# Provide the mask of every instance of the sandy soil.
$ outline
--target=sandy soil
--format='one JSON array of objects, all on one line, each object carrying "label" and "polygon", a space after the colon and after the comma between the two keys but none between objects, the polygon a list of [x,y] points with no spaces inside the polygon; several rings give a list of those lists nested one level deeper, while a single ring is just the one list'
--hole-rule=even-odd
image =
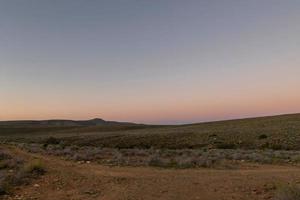
[{"label": "sandy soil", "polygon": [[41,159],[47,167],[48,173],[29,185],[17,188],[14,196],[8,199],[69,200],[153,200],[157,199],[170,200],[255,200],[272,199],[275,191],[275,186],[282,183],[293,182],[300,182],[300,168],[289,166],[269,166],[265,165],[261,166],[244,167],[238,170],[189,169],[184,170],[172,169],[164,169],[145,167],[109,167],[96,164],[81,164],[60,159],[62,158],[30,154],[13,148],[14,153],[30,158],[35,157]]}]

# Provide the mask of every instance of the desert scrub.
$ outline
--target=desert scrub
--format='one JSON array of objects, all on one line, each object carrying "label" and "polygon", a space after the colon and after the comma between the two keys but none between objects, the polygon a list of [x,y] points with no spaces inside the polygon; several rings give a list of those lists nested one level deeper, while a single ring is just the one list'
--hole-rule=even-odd
[{"label": "desert scrub", "polygon": [[24,166],[24,172],[27,173],[35,175],[43,175],[46,171],[44,164],[39,160],[34,160],[30,162]]},{"label": "desert scrub", "polygon": [[259,135],[258,139],[262,140],[263,139],[267,139],[269,137],[265,134],[260,134],[262,135]]},{"label": "desert scrub", "polygon": [[1,175],[0,180],[0,198],[2,194],[3,195],[7,194],[11,191],[11,187],[6,177],[3,177],[3,175]]},{"label": "desert scrub", "polygon": [[47,138],[44,142],[44,146],[46,146],[50,144],[59,144],[60,142],[60,140],[54,137],[51,137]]},{"label": "desert scrub", "polygon": [[23,165],[23,160],[21,158],[15,157],[14,159],[10,159],[2,160],[0,162],[0,170],[7,169],[17,169],[22,163]]},{"label": "desert scrub", "polygon": [[237,147],[237,145],[233,143],[225,143],[221,142],[221,143],[216,144],[216,147],[219,149],[236,149]]},{"label": "desert scrub", "polygon": [[11,159],[11,155],[9,153],[2,149],[0,149],[0,160],[2,160]]},{"label": "desert scrub", "polygon": [[279,187],[277,192],[276,192],[274,200],[299,200],[300,198],[300,189],[299,185],[292,184],[290,185],[284,185]]},{"label": "desert scrub", "polygon": [[45,173],[45,169],[43,164],[39,161],[38,160],[34,160],[26,164],[26,161],[21,158],[17,156],[12,154],[4,149],[0,148],[0,195],[5,195],[13,193],[14,187],[30,183],[31,179],[38,177],[40,175]]},{"label": "desert scrub", "polygon": [[49,155],[60,156],[66,158],[67,160],[82,161],[94,161],[98,163],[112,165],[146,166],[173,166],[175,165],[183,168],[198,167],[214,167],[218,165],[218,163],[223,163],[223,161],[232,161],[233,163],[244,162],[244,161],[265,164],[300,164],[300,151],[293,151],[265,149],[262,150],[228,149],[156,149],[152,148],[148,149],[140,149],[136,148],[126,149],[106,148],[86,146],[69,146],[63,147],[59,145],[48,145],[46,149],[37,144],[22,144],[21,148],[29,151]]}]

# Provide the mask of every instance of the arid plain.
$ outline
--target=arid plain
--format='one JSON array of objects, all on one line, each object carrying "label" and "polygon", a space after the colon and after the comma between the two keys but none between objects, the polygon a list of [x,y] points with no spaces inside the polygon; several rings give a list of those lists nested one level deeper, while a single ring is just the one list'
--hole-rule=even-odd
[{"label": "arid plain", "polygon": [[0,122],[1,150],[0,160],[1,176],[1,186],[0,190],[2,199],[122,199],[201,199],[205,200],[218,199],[234,199],[247,200],[276,199],[281,200],[298,197],[299,193],[297,185],[300,181],[300,131],[300,114],[278,116],[204,123],[176,126],[160,126],[113,122],[109,122],[99,119],[83,121],[59,120]]}]

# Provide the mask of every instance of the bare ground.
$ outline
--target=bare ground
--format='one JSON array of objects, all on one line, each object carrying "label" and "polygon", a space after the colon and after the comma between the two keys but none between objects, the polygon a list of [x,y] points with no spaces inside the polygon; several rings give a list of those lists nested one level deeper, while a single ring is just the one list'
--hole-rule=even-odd
[{"label": "bare ground", "polygon": [[28,153],[14,148],[10,148],[14,153],[24,157],[41,159],[47,167],[47,174],[36,180],[29,185],[20,187],[16,189],[15,194],[7,199],[22,199],[27,200],[31,199],[46,200],[134,200],[153,200],[157,199],[170,200],[194,200],[255,200],[272,199],[277,185],[290,182],[296,183],[300,183],[300,168],[291,166],[250,165],[244,166],[237,170],[189,169],[165,169],[146,167],[109,167],[96,164],[79,164],[74,162],[66,161],[61,158]]}]

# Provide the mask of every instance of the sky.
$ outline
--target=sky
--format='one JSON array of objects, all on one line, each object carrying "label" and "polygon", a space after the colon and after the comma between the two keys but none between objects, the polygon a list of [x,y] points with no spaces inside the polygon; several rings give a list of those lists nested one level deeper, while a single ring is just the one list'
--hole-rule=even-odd
[{"label": "sky", "polygon": [[249,1],[227,0],[152,0],[50,0],[0,0],[0,120],[39,119],[79,119],[102,118],[109,120],[127,121],[154,124],[177,124],[300,112],[300,0],[253,0]]}]

